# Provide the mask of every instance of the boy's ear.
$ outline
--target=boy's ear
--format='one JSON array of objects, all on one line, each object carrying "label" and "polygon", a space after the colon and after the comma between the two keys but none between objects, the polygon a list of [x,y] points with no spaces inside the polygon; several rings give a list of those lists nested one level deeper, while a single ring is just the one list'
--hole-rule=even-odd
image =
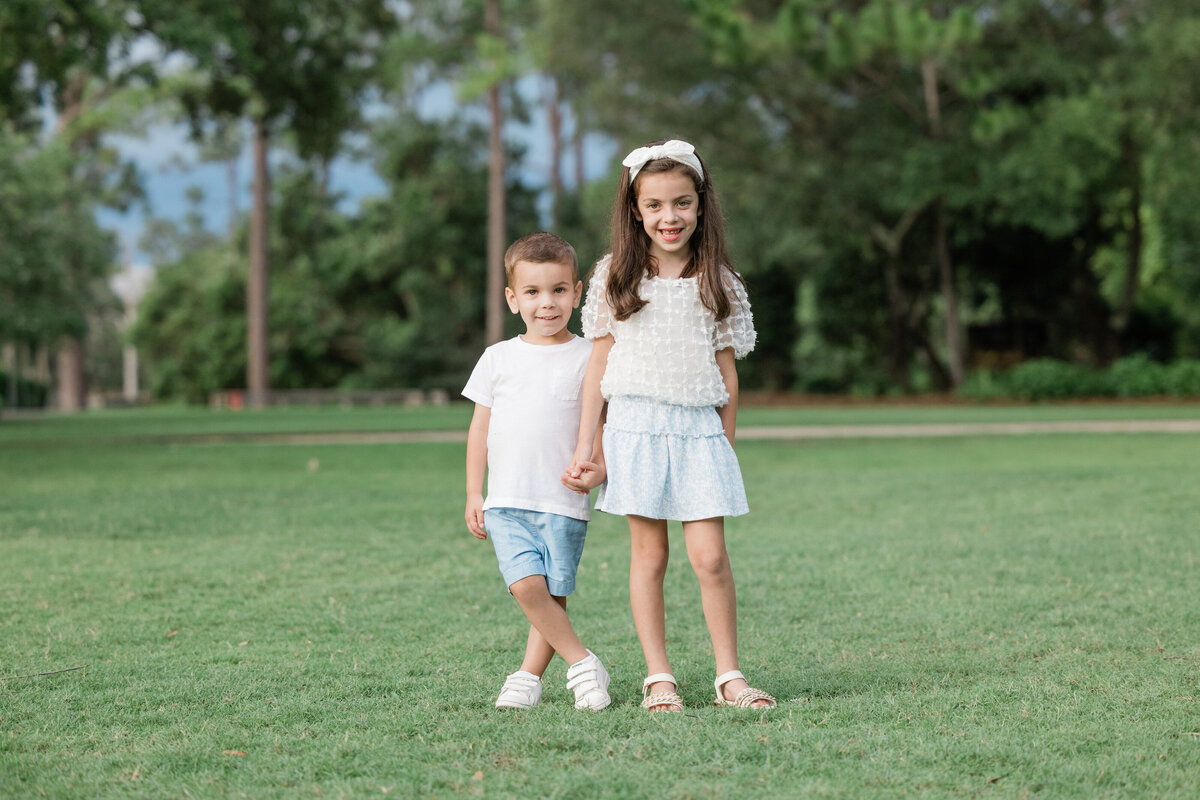
[{"label": "boy's ear", "polygon": [[582,291],[583,285],[581,280],[575,284],[574,291],[574,295],[573,308],[577,308],[579,307],[582,295]]},{"label": "boy's ear", "polygon": [[515,293],[512,289],[513,288],[505,286],[505,297],[511,312],[515,314],[519,312],[519,307],[517,303],[517,299]]}]

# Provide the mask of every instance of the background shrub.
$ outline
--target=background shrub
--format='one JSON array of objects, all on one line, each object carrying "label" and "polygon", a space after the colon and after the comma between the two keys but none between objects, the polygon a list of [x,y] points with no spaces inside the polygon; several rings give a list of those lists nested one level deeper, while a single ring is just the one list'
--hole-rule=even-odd
[{"label": "background shrub", "polygon": [[1022,399],[1035,400],[1064,399],[1062,398],[1108,396],[1112,394],[1111,385],[1102,371],[1086,366],[1048,359],[1035,359],[1023,363],[1012,369],[1007,376],[1011,396]]},{"label": "background shrub", "polygon": [[[49,388],[46,384],[23,378],[16,381],[14,402],[11,403],[11,407],[42,408],[47,405],[49,398]],[[0,368],[0,408],[9,401],[9,378],[5,371]]]},{"label": "background shrub", "polygon": [[1181,360],[1168,365],[1164,369],[1164,384],[1166,393],[1175,396],[1200,396],[1200,360],[1190,359],[1188,360]]},{"label": "background shrub", "polygon": [[1114,394],[1123,397],[1137,397],[1168,394],[1167,369],[1163,364],[1154,361],[1144,354],[1139,353],[1116,361],[1108,368],[1109,378]]}]

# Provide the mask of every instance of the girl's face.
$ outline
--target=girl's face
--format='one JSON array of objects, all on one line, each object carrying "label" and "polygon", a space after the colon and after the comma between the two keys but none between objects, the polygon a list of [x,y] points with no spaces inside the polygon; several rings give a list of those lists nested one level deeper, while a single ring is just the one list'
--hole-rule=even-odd
[{"label": "girl's face", "polygon": [[642,225],[651,242],[651,253],[661,265],[666,260],[686,259],[691,253],[690,239],[697,229],[700,213],[699,197],[690,171],[684,166],[667,172],[640,174],[637,179],[636,196],[633,212]]}]

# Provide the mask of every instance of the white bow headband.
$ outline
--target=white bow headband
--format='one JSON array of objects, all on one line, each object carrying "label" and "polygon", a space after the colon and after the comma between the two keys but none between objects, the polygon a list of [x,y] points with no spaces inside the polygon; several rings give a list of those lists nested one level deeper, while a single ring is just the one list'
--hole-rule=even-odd
[{"label": "white bow headband", "polygon": [[699,159],[695,154],[694,146],[681,140],[671,140],[659,145],[638,148],[629,153],[622,162],[623,166],[628,167],[630,171],[629,179],[631,186],[639,171],[650,161],[666,158],[674,160],[689,167],[703,180],[703,170]]}]

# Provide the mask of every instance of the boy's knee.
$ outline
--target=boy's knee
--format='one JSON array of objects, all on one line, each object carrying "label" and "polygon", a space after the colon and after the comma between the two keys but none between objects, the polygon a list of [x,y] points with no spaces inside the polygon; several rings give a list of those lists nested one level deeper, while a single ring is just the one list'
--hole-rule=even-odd
[{"label": "boy's knee", "polygon": [[550,596],[545,577],[541,575],[531,575],[517,581],[510,585],[509,590],[518,603]]}]

